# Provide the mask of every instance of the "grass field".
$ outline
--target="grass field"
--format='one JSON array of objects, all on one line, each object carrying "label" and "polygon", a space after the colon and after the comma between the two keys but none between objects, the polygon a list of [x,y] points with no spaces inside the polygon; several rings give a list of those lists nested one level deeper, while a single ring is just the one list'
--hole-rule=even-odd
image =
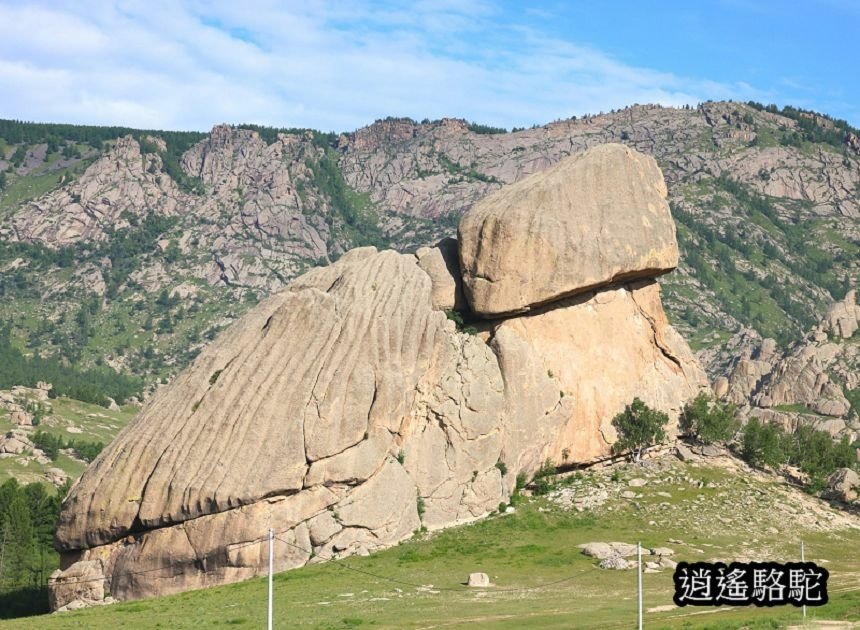
[{"label": "grass field", "polygon": [[[800,538],[806,543],[807,558],[830,570],[829,603],[823,608],[809,608],[810,619],[860,620],[860,520],[771,478],[736,469],[663,460],[653,468],[628,467],[613,475],[608,470],[569,477],[550,496],[530,498],[517,507],[516,512],[420,537],[371,556],[324,563],[277,575],[274,581],[275,628],[446,628],[469,627],[516,628],[635,628],[636,616],[636,571],[601,570],[576,545],[596,541],[642,542],[644,547],[667,546],[677,551],[674,560],[773,560],[783,562],[798,559]],[[257,580],[178,595],[1,623],[0,628],[118,628],[265,627],[266,580]],[[801,622],[801,611],[791,606],[774,608],[677,608],[672,605],[672,570],[644,574],[645,628],[780,628]],[[488,572],[495,585],[484,590],[463,586],[470,572]],[[631,477],[645,477],[646,487],[629,487]],[[577,510],[578,501],[592,504]]]}]

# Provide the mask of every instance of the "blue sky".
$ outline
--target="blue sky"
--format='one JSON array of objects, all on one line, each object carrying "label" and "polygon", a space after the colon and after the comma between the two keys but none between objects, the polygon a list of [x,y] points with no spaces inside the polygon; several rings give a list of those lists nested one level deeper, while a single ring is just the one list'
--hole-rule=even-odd
[{"label": "blue sky", "polygon": [[365,1],[185,0],[0,0],[0,117],[40,121],[122,125],[151,128],[208,130],[213,124],[249,122],[268,125],[349,131],[391,114],[419,119],[453,116],[504,127],[539,125],[556,119],[619,108],[632,103],[693,104],[708,99],[755,100],[818,110],[860,126],[860,82],[856,71],[860,33],[860,0],[811,0],[788,3],[765,0],[697,0],[554,2],[511,2],[434,0],[371,2]]}]

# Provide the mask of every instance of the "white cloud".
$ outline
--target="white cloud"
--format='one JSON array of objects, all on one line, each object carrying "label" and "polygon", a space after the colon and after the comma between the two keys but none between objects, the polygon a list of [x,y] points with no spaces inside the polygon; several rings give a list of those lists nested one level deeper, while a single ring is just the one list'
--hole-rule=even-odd
[{"label": "white cloud", "polygon": [[637,101],[676,105],[711,98],[756,98],[756,91],[748,85],[726,85],[623,64],[596,50],[560,40],[546,39],[539,33],[502,24],[495,19],[492,4],[444,1],[366,5],[358,2],[293,4],[266,0],[241,2],[83,0],[75,3],[33,2],[22,7],[8,0],[0,0],[0,117],[180,129],[207,129],[217,122],[253,122],[281,126],[306,126],[328,130],[350,130],[390,114],[423,117],[459,116],[495,125],[529,125],[567,116],[617,108]]}]

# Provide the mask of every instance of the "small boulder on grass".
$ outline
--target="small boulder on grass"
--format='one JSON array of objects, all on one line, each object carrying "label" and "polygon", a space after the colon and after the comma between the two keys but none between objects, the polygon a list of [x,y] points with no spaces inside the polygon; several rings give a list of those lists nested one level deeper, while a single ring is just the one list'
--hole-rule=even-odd
[{"label": "small boulder on grass", "polygon": [[614,552],[610,544],[602,542],[592,542],[579,545],[584,555],[601,560],[608,558],[614,554]]},{"label": "small boulder on grass", "polygon": [[674,570],[677,566],[677,562],[667,557],[661,557],[659,563],[662,568]]},{"label": "small boulder on grass", "polygon": [[599,564],[600,568],[616,570],[624,570],[632,568],[636,566],[636,562],[628,561],[619,555],[613,555],[602,560]]},{"label": "small boulder on grass", "polygon": [[470,573],[467,585],[470,587],[482,587],[482,588],[491,586],[490,578],[486,573],[480,572]]}]

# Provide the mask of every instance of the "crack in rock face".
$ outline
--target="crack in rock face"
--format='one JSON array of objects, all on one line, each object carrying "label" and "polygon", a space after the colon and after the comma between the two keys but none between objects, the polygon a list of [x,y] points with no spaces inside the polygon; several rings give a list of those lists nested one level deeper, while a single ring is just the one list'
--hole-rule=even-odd
[{"label": "crack in rock face", "polygon": [[[596,461],[609,455],[614,435],[610,420],[636,396],[673,417],[707,382],[684,340],[667,324],[654,276],[673,268],[678,257],[673,224],[665,206],[665,185],[654,161],[623,147],[598,147],[485,199],[462,219],[460,237],[411,256],[364,247],[348,252],[335,263],[306,273],[243,317],[208,347],[183,374],[159,391],[86,471],[65,501],[55,539],[64,561],[50,582],[52,607],[59,608],[82,597],[97,599],[102,592],[124,601],[246,579],[267,570],[266,534],[270,526],[290,545],[278,545],[275,570],[294,568],[336,555],[364,554],[396,544],[421,527],[435,529],[483,517],[509,498],[517,475],[534,473],[547,458],[559,464]],[[456,307],[469,318],[483,317],[478,334],[460,331],[444,312]],[[583,268],[584,245],[595,234],[601,234],[599,265]],[[80,574],[104,576],[103,588],[82,593],[72,578]],[[535,244],[550,229],[556,249],[547,259]],[[524,242],[511,243],[498,235],[534,231]],[[492,288],[475,289],[474,279],[493,278]],[[631,231],[638,235],[635,244],[624,240]]]}]

